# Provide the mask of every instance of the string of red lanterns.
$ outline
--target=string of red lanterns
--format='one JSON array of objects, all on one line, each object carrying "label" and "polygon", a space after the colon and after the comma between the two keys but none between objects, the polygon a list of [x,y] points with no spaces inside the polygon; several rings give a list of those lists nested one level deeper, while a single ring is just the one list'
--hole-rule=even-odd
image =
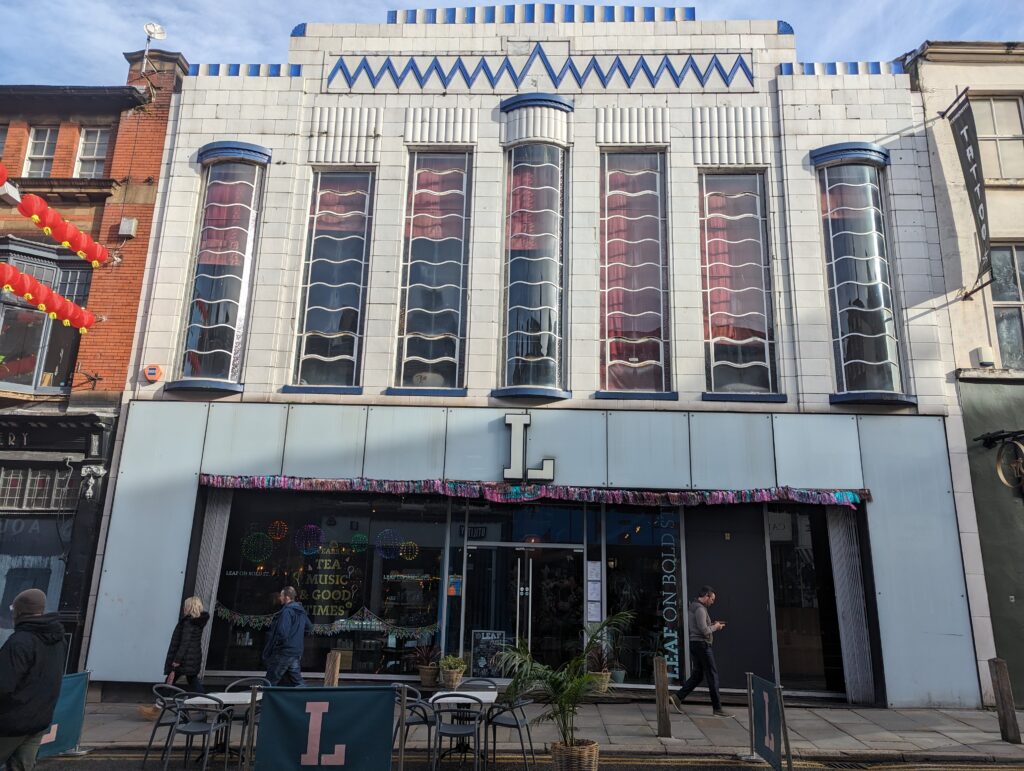
[{"label": "string of red lanterns", "polygon": [[66,248],[68,248],[96,268],[110,260],[109,250],[97,243],[86,233],[81,232],[75,225],[65,220],[40,197],[33,194],[23,196],[17,208],[22,215],[28,218],[47,235]]},{"label": "string of red lanterns", "polygon": [[0,263],[0,288],[21,297],[39,310],[47,314],[53,319],[60,320],[63,325],[77,328],[82,335],[97,322],[95,315],[54,291],[31,275],[22,272],[9,263]]}]

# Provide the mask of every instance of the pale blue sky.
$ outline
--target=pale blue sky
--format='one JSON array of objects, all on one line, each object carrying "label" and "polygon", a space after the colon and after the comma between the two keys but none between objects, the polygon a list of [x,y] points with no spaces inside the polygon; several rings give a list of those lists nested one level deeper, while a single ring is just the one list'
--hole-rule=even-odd
[{"label": "pale blue sky", "polygon": [[[169,33],[161,47],[182,52],[191,63],[286,63],[289,31],[300,21],[384,22],[386,8],[439,7],[433,3],[354,0],[333,3],[322,0],[158,0],[142,3],[113,0],[0,0],[0,84],[114,85],[124,82],[127,66],[120,53],[144,47],[143,23],[154,20],[164,25]],[[1024,0],[746,0],[718,0],[705,3],[677,3],[696,6],[697,19],[765,18],[785,20],[795,28],[799,61],[890,60],[927,40],[1024,40]],[[461,5],[490,3],[455,2]]]}]

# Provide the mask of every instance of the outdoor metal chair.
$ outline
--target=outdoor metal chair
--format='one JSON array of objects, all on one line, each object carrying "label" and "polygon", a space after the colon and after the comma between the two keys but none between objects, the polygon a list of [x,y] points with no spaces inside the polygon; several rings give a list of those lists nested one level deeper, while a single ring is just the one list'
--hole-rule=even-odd
[{"label": "outdoor metal chair", "polygon": [[[530,722],[525,713],[525,707],[533,703],[533,699],[520,699],[508,704],[495,704],[488,711],[486,721],[491,730],[492,738],[492,762],[496,763],[497,731],[499,727],[508,728],[518,732],[525,769],[529,769],[531,765],[527,758],[526,745],[528,741],[533,767],[536,767],[536,758],[530,730]],[[526,732],[526,742],[524,742],[523,732],[524,728]]]},{"label": "outdoor metal chair", "polygon": [[[431,702],[436,717],[435,734],[435,751],[433,768],[440,769],[443,754],[449,754],[457,751],[464,755],[471,749],[473,753],[474,763],[474,771],[478,771],[482,751],[486,759],[486,730],[484,730],[485,706],[483,702],[469,693],[460,693],[456,695],[444,696]],[[447,753],[442,753],[442,745],[445,738],[449,739],[449,748]]]},{"label": "outdoor metal chair", "polygon": [[184,693],[183,689],[167,684],[157,684],[152,687],[156,706],[160,708],[160,712],[154,723],[144,756],[142,765],[145,766],[157,732],[162,727],[166,727],[168,732],[165,738],[165,744],[161,754],[162,761],[169,748],[169,738],[173,724],[177,721],[177,713],[174,699],[178,695]]},{"label": "outdoor metal chair", "polygon": [[[408,735],[411,729],[421,726],[425,727],[427,735],[428,759],[428,766],[432,767],[433,751],[433,733],[437,721],[433,706],[428,702],[423,700],[419,690],[407,685],[405,712],[405,741],[408,742]],[[396,722],[393,734],[393,748],[397,747],[402,722]],[[400,690],[401,684],[396,684],[395,704],[401,709],[402,696]]]},{"label": "outdoor metal chair", "polygon": [[[224,770],[228,767],[230,741],[233,709],[211,695],[185,692],[175,697],[177,720],[172,726],[168,740],[168,750],[172,748],[176,735],[185,735],[184,759],[187,766],[194,740],[198,736],[202,737],[202,770],[206,770],[211,752],[214,748],[215,739],[223,732]],[[164,771],[167,769],[171,753],[169,750],[164,758]],[[202,703],[187,705],[188,699],[201,699]]]},{"label": "outdoor metal chair", "polygon": [[[225,692],[244,691],[250,691],[254,685],[260,689],[272,686],[270,682],[266,677],[247,677],[233,681],[225,688]],[[233,713],[232,720],[241,724],[241,734],[244,738],[249,724],[250,708],[246,707],[236,708]],[[253,722],[258,727],[261,713],[261,702],[257,701],[253,713]],[[239,767],[241,767],[244,757],[244,747],[239,753]]]}]

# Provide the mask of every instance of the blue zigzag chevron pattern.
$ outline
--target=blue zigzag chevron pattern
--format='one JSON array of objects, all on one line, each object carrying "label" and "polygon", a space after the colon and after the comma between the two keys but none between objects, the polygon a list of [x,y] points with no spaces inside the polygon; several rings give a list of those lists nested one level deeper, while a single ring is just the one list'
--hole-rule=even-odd
[{"label": "blue zigzag chevron pattern", "polygon": [[643,76],[653,88],[665,77],[677,88],[691,75],[704,87],[716,72],[729,88],[740,74],[750,86],[754,80],[751,67],[744,54],[737,54],[728,70],[716,53],[703,71],[690,54],[678,70],[667,54],[659,57],[639,55],[632,67],[628,67],[618,55],[606,71],[595,56],[590,56],[582,70],[575,61],[584,57],[567,57],[559,70],[555,68],[539,42],[533,49],[523,67],[517,72],[506,55],[497,69],[492,69],[485,57],[458,57],[447,72],[436,55],[423,71],[413,57],[406,58],[404,66],[398,67],[390,55],[375,72],[365,55],[352,70],[340,55],[326,79],[329,87],[339,75],[347,87],[352,88],[363,75],[374,89],[388,76],[395,87],[401,87],[409,77],[422,89],[433,79],[447,89],[459,76],[467,87],[472,88],[481,75],[492,89],[506,76],[516,88],[520,87],[538,61],[556,88],[570,77],[577,87],[583,87],[593,76],[606,89],[617,74],[629,88]]}]

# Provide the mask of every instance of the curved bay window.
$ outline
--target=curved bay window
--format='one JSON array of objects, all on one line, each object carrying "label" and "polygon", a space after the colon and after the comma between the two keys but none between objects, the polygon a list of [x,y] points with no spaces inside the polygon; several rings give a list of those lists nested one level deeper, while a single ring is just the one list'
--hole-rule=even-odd
[{"label": "curved bay window", "polygon": [[299,385],[353,387],[358,383],[363,334],[363,317],[365,309],[374,176],[371,171],[318,172],[315,176],[310,213],[309,236],[304,305],[298,355],[298,381]]},{"label": "curved bay window", "polygon": [[[69,391],[72,385],[80,335],[75,328],[63,325],[21,298],[6,292],[0,292],[0,391],[47,393],[61,393]],[[61,260],[54,251],[13,237],[0,239],[0,262],[6,262],[38,280],[73,302],[83,306],[87,303],[91,279],[91,268],[82,266],[82,262],[76,256]]]},{"label": "curved bay window", "polygon": [[[894,288],[889,261],[880,170],[874,163],[845,162],[819,168],[823,230],[825,241],[837,383],[837,389],[841,394],[900,393],[902,389],[899,348],[894,301]],[[821,156],[827,149],[812,154],[812,161],[829,162]],[[841,158],[847,162],[852,158],[847,154]]]},{"label": "curved bay window", "polygon": [[705,351],[708,391],[712,393],[775,393],[777,389],[770,270],[763,176],[755,173],[742,174],[704,174],[701,179],[700,218]]},{"label": "curved bay window", "polygon": [[410,388],[458,388],[462,387],[466,321],[465,316],[472,157],[469,153],[413,152],[411,159],[406,218],[402,308],[399,333],[398,386]]},{"label": "curved bay window", "polygon": [[530,387],[560,391],[563,387],[562,353],[563,349],[562,304],[563,300],[563,187],[565,152],[558,146],[546,144],[526,144],[512,148],[508,153],[506,213],[506,333],[504,386],[509,387]]},{"label": "curved bay window", "polygon": [[269,161],[269,151],[262,154],[240,143],[214,143],[200,150],[200,162],[208,164],[193,282],[192,298],[188,313],[182,375],[185,380],[204,380],[237,383],[240,379],[262,179],[262,165]]},{"label": "curved bay window", "polygon": [[668,391],[670,382],[668,359],[668,312],[664,153],[602,153],[601,198],[601,308],[602,330],[601,379],[603,389],[609,391]]}]

